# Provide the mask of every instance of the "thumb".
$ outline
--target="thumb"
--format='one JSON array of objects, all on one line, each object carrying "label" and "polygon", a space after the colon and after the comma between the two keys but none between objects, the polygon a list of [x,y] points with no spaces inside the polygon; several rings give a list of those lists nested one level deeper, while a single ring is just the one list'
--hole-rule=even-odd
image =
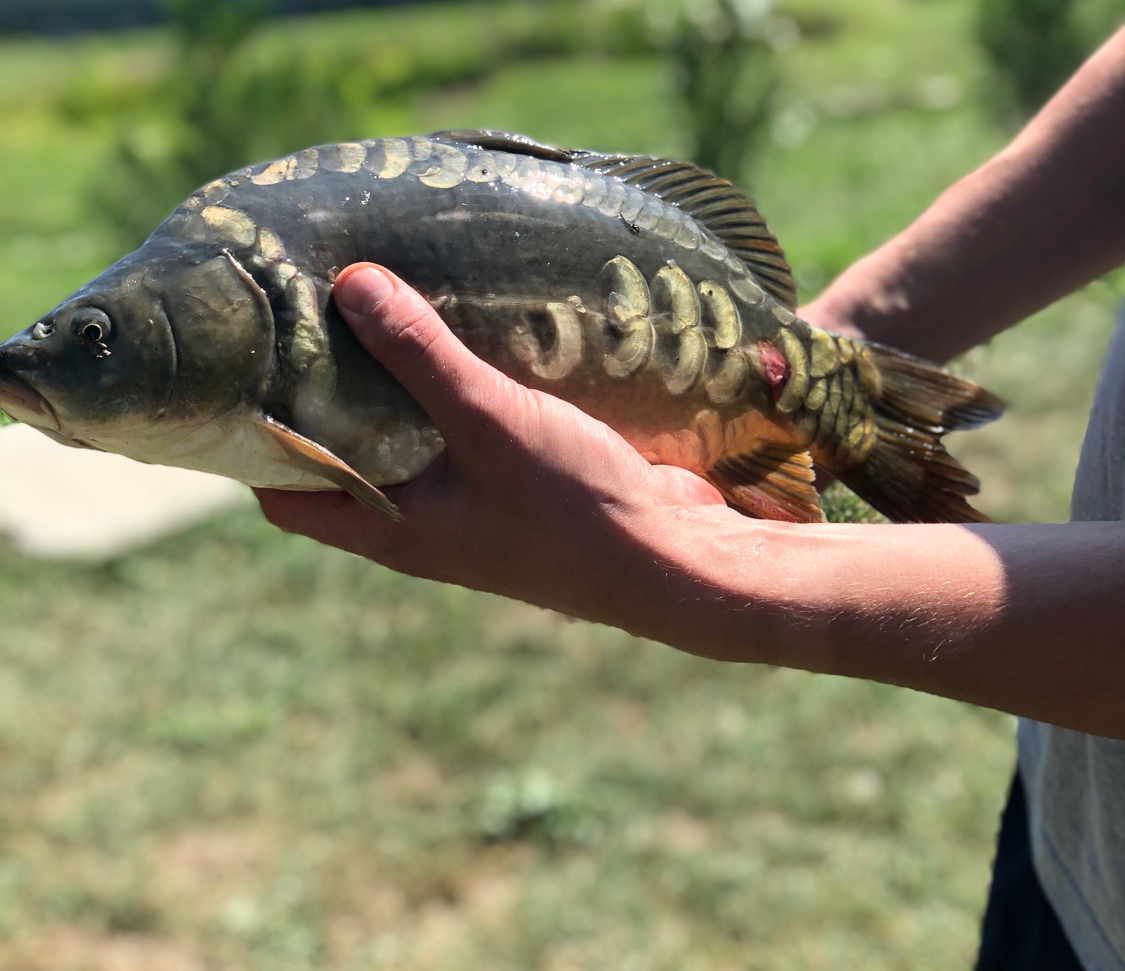
[{"label": "thumb", "polygon": [[442,429],[469,412],[493,411],[498,397],[512,381],[473,354],[450,330],[426,300],[386,268],[370,263],[356,263],[344,269],[334,282],[333,293],[338,309],[365,349],[379,360]]}]

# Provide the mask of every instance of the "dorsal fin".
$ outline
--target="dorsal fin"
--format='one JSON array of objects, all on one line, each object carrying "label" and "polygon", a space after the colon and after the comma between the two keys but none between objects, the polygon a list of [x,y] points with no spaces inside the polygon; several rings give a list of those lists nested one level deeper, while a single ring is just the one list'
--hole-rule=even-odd
[{"label": "dorsal fin", "polygon": [[787,309],[796,310],[796,286],[782,249],[751,200],[730,183],[690,163],[639,156],[608,156],[593,154],[576,155],[572,161],[604,175],[616,177],[684,210],[722,241],[759,279],[763,286]]},{"label": "dorsal fin", "polygon": [[526,136],[513,133],[489,130],[470,130],[466,129],[435,132],[428,137],[438,140],[452,141],[475,146],[488,150],[497,150],[565,163],[569,163],[577,156],[589,153],[565,150],[539,143]]},{"label": "dorsal fin", "polygon": [[718,238],[742,260],[779,303],[791,310],[796,311],[796,286],[782,249],[751,200],[729,182],[690,163],[640,156],[612,156],[578,150],[565,150],[543,145],[523,136],[503,132],[462,130],[436,133],[431,137],[583,166],[603,175],[617,178],[682,209]]}]

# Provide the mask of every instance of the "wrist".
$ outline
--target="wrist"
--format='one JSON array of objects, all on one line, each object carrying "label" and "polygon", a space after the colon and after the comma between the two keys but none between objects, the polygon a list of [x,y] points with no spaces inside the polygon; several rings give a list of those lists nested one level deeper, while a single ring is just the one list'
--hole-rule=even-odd
[{"label": "wrist", "polygon": [[647,559],[660,578],[634,632],[714,660],[762,663],[909,685],[918,684],[921,670],[938,657],[956,653],[978,641],[1001,615],[1005,594],[1004,571],[992,547],[972,531],[953,526],[915,525],[878,526],[844,524],[798,525],[748,519],[730,510],[692,510],[648,533]]},{"label": "wrist", "polygon": [[1003,564],[994,549],[974,529],[942,524],[904,524],[888,525],[826,524],[793,528],[773,557],[776,573],[783,578],[776,596],[779,613],[778,663],[810,670],[933,690],[971,649],[983,642],[1003,612],[1007,588]]},{"label": "wrist", "polygon": [[608,621],[633,633],[714,660],[815,667],[810,658],[805,625],[796,619],[813,620],[814,604],[802,603],[782,566],[794,537],[810,527],[751,519],[724,505],[649,509],[628,520],[621,533],[629,548],[630,570],[629,608]]}]

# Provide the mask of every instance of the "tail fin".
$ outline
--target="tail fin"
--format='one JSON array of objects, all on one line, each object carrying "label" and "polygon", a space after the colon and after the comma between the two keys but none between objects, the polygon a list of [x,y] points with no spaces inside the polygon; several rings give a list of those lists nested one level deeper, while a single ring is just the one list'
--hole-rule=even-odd
[{"label": "tail fin", "polygon": [[881,396],[874,406],[877,429],[876,443],[861,464],[837,475],[846,486],[894,522],[989,522],[988,518],[971,507],[965,498],[979,492],[979,481],[943,448],[940,439],[946,432],[977,427],[999,417],[1004,404],[992,394],[925,361],[881,345],[866,344],[881,376]]}]

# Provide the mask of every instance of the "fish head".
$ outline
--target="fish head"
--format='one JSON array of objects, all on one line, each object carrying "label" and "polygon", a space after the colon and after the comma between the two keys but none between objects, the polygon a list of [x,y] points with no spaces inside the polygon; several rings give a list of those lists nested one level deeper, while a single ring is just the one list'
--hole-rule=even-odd
[{"label": "fish head", "polygon": [[69,297],[34,324],[0,344],[0,407],[14,418],[58,436],[81,441],[90,434],[126,423],[155,419],[166,399],[175,371],[175,350],[166,316],[141,267],[123,260]]},{"label": "fish head", "polygon": [[272,349],[272,325],[268,305],[254,292],[252,279],[224,252],[147,244],[81,288],[30,327],[0,344],[0,410],[55,437],[107,450],[137,453],[136,442],[168,434],[170,425],[188,427],[206,424],[259,391]]}]

